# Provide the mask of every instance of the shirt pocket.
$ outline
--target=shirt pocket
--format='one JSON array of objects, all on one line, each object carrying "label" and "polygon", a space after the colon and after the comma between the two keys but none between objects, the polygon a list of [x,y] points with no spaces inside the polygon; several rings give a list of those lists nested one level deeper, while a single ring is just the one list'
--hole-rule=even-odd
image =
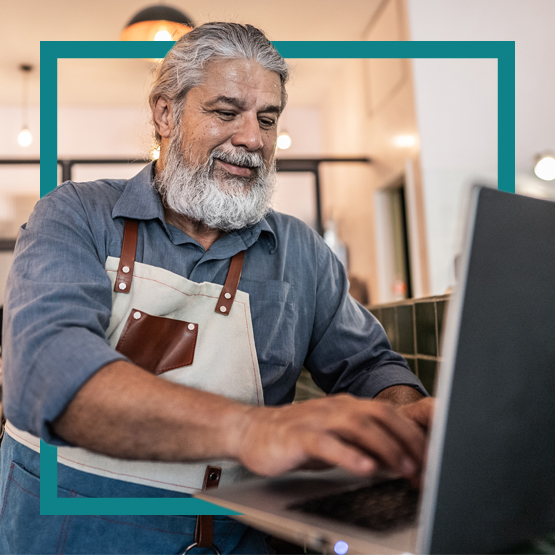
[{"label": "shirt pocket", "polygon": [[259,364],[261,371],[263,386],[271,384],[278,379],[289,365],[293,364],[295,357],[295,342],[297,319],[297,301],[295,291],[292,285],[286,282],[274,280],[260,281],[245,280],[241,279],[239,289],[248,293],[250,302],[253,331]]}]

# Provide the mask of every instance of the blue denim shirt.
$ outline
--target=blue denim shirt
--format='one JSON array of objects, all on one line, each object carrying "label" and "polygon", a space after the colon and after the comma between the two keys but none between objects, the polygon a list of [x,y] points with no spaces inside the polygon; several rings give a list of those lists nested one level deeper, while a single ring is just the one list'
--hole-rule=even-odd
[{"label": "blue denim shirt", "polygon": [[122,246],[124,218],[140,219],[136,258],[140,262],[163,268],[197,282],[224,283],[231,256],[247,249],[239,288],[250,295],[253,329],[265,400],[269,406],[292,402],[295,385],[304,364],[320,387],[328,393],[346,392],[371,398],[390,385],[405,384],[426,392],[401,356],[393,352],[380,324],[370,313],[350,297],[344,268],[320,237],[300,220],[273,211],[255,226],[227,234],[214,243],[208,251],[181,230],[165,222],[160,199],[152,184],[153,165],[149,165],[130,181],[106,179],[87,183],[66,182],[40,201],[20,232],[6,292],[4,363],[5,383],[4,407],[8,420],[53,444],[64,444],[50,432],[49,425],[64,409],[84,383],[103,366],[126,357],[111,348],[104,335],[111,317],[111,283],[103,267],[108,256],[119,257]]}]

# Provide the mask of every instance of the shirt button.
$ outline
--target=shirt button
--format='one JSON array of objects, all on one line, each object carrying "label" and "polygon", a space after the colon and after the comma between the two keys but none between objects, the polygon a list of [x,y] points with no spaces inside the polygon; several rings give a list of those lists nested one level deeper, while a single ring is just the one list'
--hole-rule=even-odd
[{"label": "shirt button", "polygon": [[134,311],[133,318],[137,320],[141,318],[141,316],[142,316],[140,312],[136,311],[135,313]]},{"label": "shirt button", "polygon": [[227,310],[225,306],[221,306],[220,308],[220,312],[225,313]]},{"label": "shirt button", "polygon": [[195,325],[191,323],[188,324],[188,328],[189,330],[193,330],[195,329]]},{"label": "shirt button", "polygon": [[231,298],[231,294],[229,293],[225,293],[224,297],[227,299],[230,299]]},{"label": "shirt button", "polygon": [[122,269],[122,272],[127,274],[128,273],[130,272],[130,268],[128,266],[124,266]]},{"label": "shirt button", "polygon": [[125,290],[127,287],[128,286],[124,283],[120,283],[118,287],[119,287],[120,290]]}]

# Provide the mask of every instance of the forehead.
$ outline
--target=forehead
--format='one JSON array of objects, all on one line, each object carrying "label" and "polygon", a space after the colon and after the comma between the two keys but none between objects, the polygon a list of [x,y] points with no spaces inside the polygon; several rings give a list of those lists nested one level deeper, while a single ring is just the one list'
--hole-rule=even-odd
[{"label": "forehead", "polygon": [[277,73],[263,68],[257,61],[242,59],[233,59],[231,60],[219,60],[211,62],[205,67],[203,83],[189,91],[188,97],[192,97],[201,102],[209,102],[219,97],[235,98],[249,105],[267,105],[281,106],[281,80]]}]

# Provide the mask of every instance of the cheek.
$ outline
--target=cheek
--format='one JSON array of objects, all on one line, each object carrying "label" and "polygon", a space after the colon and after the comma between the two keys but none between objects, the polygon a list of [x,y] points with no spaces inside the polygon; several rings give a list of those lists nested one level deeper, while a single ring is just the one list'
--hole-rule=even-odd
[{"label": "cheek", "polygon": [[263,157],[267,160],[271,159],[275,154],[277,147],[277,133],[271,132],[266,135],[263,140],[264,144],[263,151]]},{"label": "cheek", "polygon": [[264,146],[263,157],[264,158],[266,162],[270,162],[274,159],[277,147],[277,145],[275,141],[269,143]]},{"label": "cheek", "polygon": [[203,150],[210,150],[226,141],[229,132],[221,125],[213,121],[203,121],[191,126],[184,135],[184,146],[196,151]]}]

